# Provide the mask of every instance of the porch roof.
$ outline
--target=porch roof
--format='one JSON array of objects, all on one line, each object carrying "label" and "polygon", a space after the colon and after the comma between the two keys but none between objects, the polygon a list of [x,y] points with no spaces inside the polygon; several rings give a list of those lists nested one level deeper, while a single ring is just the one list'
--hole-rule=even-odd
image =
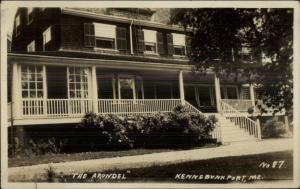
[{"label": "porch roof", "polygon": [[[191,72],[194,66],[186,64],[162,63],[161,61],[151,62],[147,62],[139,60],[132,60],[110,59],[107,57],[89,56],[91,55],[79,56],[70,56],[74,53],[66,54],[65,53],[61,54],[53,53],[45,54],[15,53],[8,53],[8,62],[10,63],[41,64],[45,65],[68,66],[96,66],[102,68],[126,69],[141,70],[157,70],[178,71]],[[211,70],[206,73],[213,73],[213,71]]]}]

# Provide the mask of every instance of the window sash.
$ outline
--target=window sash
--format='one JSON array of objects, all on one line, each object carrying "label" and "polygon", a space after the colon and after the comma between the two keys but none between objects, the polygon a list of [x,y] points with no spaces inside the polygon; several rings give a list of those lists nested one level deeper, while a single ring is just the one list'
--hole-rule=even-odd
[{"label": "window sash", "polygon": [[22,98],[44,98],[44,91],[43,74],[43,70],[42,66],[23,66],[25,65],[21,66],[21,92]]},{"label": "window sash", "polygon": [[[156,53],[157,52],[156,43],[150,42],[145,42],[145,51],[151,53]],[[150,48],[152,50],[146,49],[150,47]]]},{"label": "window sash", "polygon": [[[115,49],[116,45],[114,44],[116,43],[114,38],[110,38],[96,37],[96,47],[99,48],[114,49]],[[97,46],[99,45],[98,42],[100,41],[104,42],[102,45],[105,43],[110,43],[111,45],[111,47],[101,46]]]},{"label": "window sash", "polygon": [[174,55],[175,55],[185,56],[186,52],[185,54],[185,46],[182,46],[174,45]]},{"label": "window sash", "polygon": [[33,41],[29,44],[28,44],[27,48],[27,52],[35,52],[35,41]]},{"label": "window sash", "polygon": [[43,33],[43,43],[44,45],[51,41],[51,27],[48,27]]}]

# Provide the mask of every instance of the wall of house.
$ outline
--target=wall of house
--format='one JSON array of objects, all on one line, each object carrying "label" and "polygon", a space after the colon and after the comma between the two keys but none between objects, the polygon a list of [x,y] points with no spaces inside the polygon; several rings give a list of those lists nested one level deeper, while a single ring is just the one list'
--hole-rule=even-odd
[{"label": "wall of house", "polygon": [[30,23],[28,23],[27,8],[21,8],[17,11],[16,16],[20,15],[21,22],[20,27],[20,34],[16,36],[15,26],[13,31],[12,40],[12,52],[27,52],[27,45],[35,39],[35,47],[36,51],[43,51],[43,33],[49,26],[53,26],[52,31],[52,36],[53,40],[52,40],[45,46],[45,50],[50,51],[59,49],[60,43],[60,24],[59,20],[60,14],[60,9],[56,8],[48,9],[35,8],[33,11],[33,21]]}]

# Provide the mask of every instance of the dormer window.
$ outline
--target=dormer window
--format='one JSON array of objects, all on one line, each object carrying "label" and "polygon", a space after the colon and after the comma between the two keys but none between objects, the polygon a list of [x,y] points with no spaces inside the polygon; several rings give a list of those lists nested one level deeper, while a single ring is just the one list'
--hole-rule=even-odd
[{"label": "dormer window", "polygon": [[144,34],[145,51],[145,53],[156,54],[157,52],[157,35],[156,31],[152,30],[144,30],[146,29],[143,30]]},{"label": "dormer window", "polygon": [[187,55],[186,54],[186,39],[184,34],[176,34],[174,33],[172,34],[173,38],[173,43],[174,51],[174,55],[183,56]]},{"label": "dormer window", "polygon": [[17,17],[16,15],[15,24],[15,34],[17,37],[20,33],[21,22],[20,19],[20,15],[18,15]]},{"label": "dormer window", "polygon": [[33,41],[27,45],[27,52],[35,52],[35,41]]},{"label": "dormer window", "polygon": [[30,24],[33,20],[33,8],[28,8],[27,11],[27,24]]},{"label": "dormer window", "polygon": [[116,26],[107,24],[94,23],[95,29],[95,35],[96,41],[95,45],[97,48],[112,49],[116,49]]},{"label": "dormer window", "polygon": [[51,26],[47,28],[43,33],[43,50],[45,50],[45,45],[49,42],[51,41]]}]

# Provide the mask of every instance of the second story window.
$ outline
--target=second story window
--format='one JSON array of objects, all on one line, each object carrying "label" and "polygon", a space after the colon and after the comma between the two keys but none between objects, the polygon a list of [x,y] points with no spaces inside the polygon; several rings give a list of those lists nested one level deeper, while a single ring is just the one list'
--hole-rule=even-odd
[{"label": "second story window", "polygon": [[27,45],[27,52],[35,52],[35,41],[33,41]]},{"label": "second story window", "polygon": [[187,55],[186,54],[186,49],[185,51],[186,45],[186,39],[184,34],[176,34],[174,33],[172,34],[173,38],[173,43],[174,51],[174,55],[183,56]]},{"label": "second story window", "polygon": [[156,31],[152,30],[145,30],[144,28],[143,32],[144,30],[144,37],[145,49],[145,53],[151,53],[156,54],[157,52],[157,36]]},{"label": "second story window", "polygon": [[20,15],[18,15],[17,17],[16,15],[15,24],[15,34],[17,37],[20,33],[20,29],[21,25]]},{"label": "second story window", "polygon": [[241,60],[247,62],[252,62],[253,60],[252,51],[251,47],[245,46],[241,47],[241,48],[239,52],[239,55]]},{"label": "second story window", "polygon": [[33,20],[33,8],[28,8],[27,11],[27,24],[30,24]]},{"label": "second story window", "polygon": [[45,50],[45,45],[49,42],[51,41],[51,26],[47,28],[43,33],[43,50]]},{"label": "second story window", "polygon": [[94,24],[95,28],[95,35],[96,41],[95,46],[99,48],[112,49],[116,49],[116,26],[113,25],[96,23]]}]

